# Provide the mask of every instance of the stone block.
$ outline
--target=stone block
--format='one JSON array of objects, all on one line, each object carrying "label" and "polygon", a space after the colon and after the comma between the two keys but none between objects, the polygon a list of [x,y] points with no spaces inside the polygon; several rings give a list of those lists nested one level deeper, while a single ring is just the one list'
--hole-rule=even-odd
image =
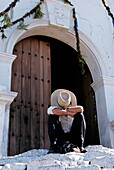
[{"label": "stone block", "polygon": [[7,164],[3,166],[1,170],[25,170],[26,168],[26,164],[20,163],[15,163],[11,164]]},{"label": "stone block", "polygon": [[98,157],[92,160],[91,163],[92,164],[96,164],[100,166],[102,168],[114,168],[114,156],[106,156],[102,157]]},{"label": "stone block", "polygon": [[85,166],[81,166],[83,165],[72,168],[67,168],[64,170],[101,170],[101,168],[100,167],[96,165],[92,165],[91,167],[91,165]]},{"label": "stone block", "polygon": [[28,170],[65,170],[65,166],[64,168],[58,161],[53,160],[49,160],[43,159],[45,160],[39,160],[33,161],[29,163],[28,162],[27,169]]}]

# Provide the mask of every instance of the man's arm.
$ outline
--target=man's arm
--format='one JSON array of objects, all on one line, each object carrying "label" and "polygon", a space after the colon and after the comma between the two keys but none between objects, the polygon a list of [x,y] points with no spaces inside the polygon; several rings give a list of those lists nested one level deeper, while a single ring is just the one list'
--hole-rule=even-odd
[{"label": "man's arm", "polygon": [[52,110],[54,115],[60,115],[58,116],[67,115],[67,113],[66,109],[64,110],[61,108],[55,108]]},{"label": "man's arm", "polygon": [[84,112],[84,110],[82,106],[77,105],[77,106],[72,107],[68,107],[67,110],[69,112],[76,113],[80,112]]},{"label": "man's arm", "polygon": [[63,115],[70,115],[68,116],[74,117],[75,114],[79,112],[83,112],[83,107],[81,106],[77,106],[75,107],[71,107],[64,110],[60,108],[54,108],[53,110],[53,114],[56,115],[62,116]]}]

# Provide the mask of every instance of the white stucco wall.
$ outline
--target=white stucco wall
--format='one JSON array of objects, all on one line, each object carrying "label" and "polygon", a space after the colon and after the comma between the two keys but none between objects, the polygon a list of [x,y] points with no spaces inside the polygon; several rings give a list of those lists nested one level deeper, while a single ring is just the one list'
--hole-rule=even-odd
[{"label": "white stucco wall", "polygon": [[[88,66],[90,70],[93,80],[92,86],[95,92],[97,108],[98,120],[100,136],[101,144],[110,147],[114,147],[114,133],[111,127],[110,122],[114,122],[114,106],[113,102],[114,94],[114,46],[113,31],[112,20],[109,16],[101,1],[92,0],[88,2],[88,0],[81,0],[77,1],[75,0],[71,0],[72,4],[75,6],[77,14],[79,34],[80,36],[80,41],[81,51]],[[17,30],[18,23],[10,28],[6,29],[5,32],[7,39],[3,40],[0,39],[0,85],[5,87],[10,92],[11,76],[11,66],[15,56],[12,55],[13,48],[16,43],[23,38],[32,35],[47,35],[51,37],[56,38],[68,44],[75,49],[75,38],[74,34],[72,18],[70,20],[70,25],[69,29],[67,28],[60,27],[60,25],[50,25],[49,14],[49,10],[51,10],[51,6],[48,10],[45,4],[43,7],[45,14],[42,19],[33,20],[32,16],[25,19],[25,24],[29,24],[27,31],[23,30]],[[35,7],[39,0],[27,0],[21,1],[17,3],[17,4],[13,12],[13,21],[23,16],[26,12],[30,11],[34,7]],[[0,6],[0,11],[4,10],[12,1],[4,0]],[[112,12],[114,11],[114,2],[107,0],[111,8]],[[54,0],[59,3],[62,0]],[[9,60],[6,58],[9,57]]]},{"label": "white stucco wall", "polygon": [[[105,109],[109,110],[108,111],[108,115],[107,115],[110,122],[113,120],[114,120],[114,107],[113,103],[114,91],[114,40],[113,36],[114,30],[112,22],[112,18],[108,15],[108,13],[102,3],[102,1],[91,0],[88,4],[88,2],[87,0],[83,1],[83,0],[78,1],[72,0],[72,2],[75,6],[77,14],[78,21],[79,25],[78,23],[79,30],[83,32],[85,34],[98,50],[100,54],[101,60],[98,61],[101,67],[101,69],[103,64],[105,69],[102,69],[102,73],[105,78],[105,76],[109,77],[105,80],[104,84],[106,85],[104,90],[105,92],[105,96],[102,96],[100,101],[98,101],[98,103],[103,104],[102,101],[104,97],[106,97],[106,105],[109,107]],[[114,2],[110,0],[108,0],[106,1],[110,8],[112,13],[114,14]]]},{"label": "white stucco wall", "polygon": [[[112,19],[108,16],[107,12],[102,3],[102,1],[91,0],[88,4],[87,0],[83,1],[83,0],[78,1],[72,0],[72,1],[76,8],[79,25],[79,30],[83,32],[95,45],[99,50],[101,55],[102,55],[102,59],[106,67],[107,73],[104,73],[112,77],[114,77],[114,66],[113,68],[114,59],[113,55],[114,53],[114,46],[113,31]],[[113,5],[114,7],[114,2]]]}]

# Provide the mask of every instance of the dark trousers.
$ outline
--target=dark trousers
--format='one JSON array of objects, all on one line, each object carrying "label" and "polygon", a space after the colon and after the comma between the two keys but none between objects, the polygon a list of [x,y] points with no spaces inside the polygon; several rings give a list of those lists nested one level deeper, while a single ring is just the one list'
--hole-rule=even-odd
[{"label": "dark trousers", "polygon": [[83,113],[78,113],[76,114],[75,114],[73,122],[71,128],[70,132],[66,133],[64,132],[62,128],[61,123],[59,120],[59,116],[57,115],[49,115],[48,118],[48,131],[50,142],[50,146],[52,146],[56,144],[56,145],[60,145],[64,144],[64,142],[68,141],[75,145],[79,147],[79,148],[84,147],[84,141],[86,129],[86,124],[85,119]]}]

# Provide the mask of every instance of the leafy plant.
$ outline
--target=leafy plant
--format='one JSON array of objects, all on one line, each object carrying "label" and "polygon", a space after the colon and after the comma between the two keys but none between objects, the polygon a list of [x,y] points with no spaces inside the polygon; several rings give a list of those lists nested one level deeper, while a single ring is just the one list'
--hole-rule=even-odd
[{"label": "leafy plant", "polygon": [[35,19],[43,17],[44,13],[42,13],[40,6],[35,12],[33,19],[34,18]]},{"label": "leafy plant", "polygon": [[17,27],[18,30],[24,29],[22,30],[27,30],[27,26],[30,24],[24,24],[24,21],[20,21],[20,23]]}]

